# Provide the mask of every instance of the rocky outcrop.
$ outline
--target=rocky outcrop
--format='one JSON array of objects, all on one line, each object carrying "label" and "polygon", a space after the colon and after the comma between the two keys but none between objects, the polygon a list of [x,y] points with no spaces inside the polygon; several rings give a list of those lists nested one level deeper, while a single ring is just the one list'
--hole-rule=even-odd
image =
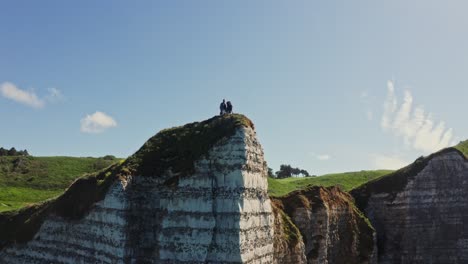
[{"label": "rocky outcrop", "polygon": [[275,200],[272,202],[275,222],[274,223],[274,264],[294,264],[307,263],[307,259],[305,255],[305,245],[301,234],[299,230],[286,213],[281,208],[283,207],[280,201]]},{"label": "rocky outcrop", "polygon": [[77,181],[61,198],[13,216],[0,217],[0,231],[9,225],[32,232],[21,236],[4,233],[0,244],[4,246],[0,253],[0,263],[246,263],[273,263],[274,218],[267,190],[266,165],[263,158],[263,151],[255,136],[254,128],[245,117],[233,115],[228,117],[219,117],[200,123],[190,124],[180,128],[163,131],[147,142],[138,152],[117,168],[112,168],[86,180]]},{"label": "rocky outcrop", "polygon": [[382,178],[368,183],[352,191],[358,206],[367,216],[377,231],[378,259],[380,263],[468,263],[468,231],[467,227],[468,219],[468,161],[462,153],[455,149],[449,148],[425,158],[420,158],[411,165]]},{"label": "rocky outcrop", "polygon": [[283,197],[273,200],[274,204],[278,204],[290,218],[300,231],[303,241],[305,245],[304,254],[307,258],[307,263],[324,263],[337,264],[341,263],[354,264],[375,263],[376,252],[374,239],[375,235],[374,229],[360,211],[355,208],[352,197],[348,194],[343,192],[337,187],[310,187],[306,189],[293,192]]}]

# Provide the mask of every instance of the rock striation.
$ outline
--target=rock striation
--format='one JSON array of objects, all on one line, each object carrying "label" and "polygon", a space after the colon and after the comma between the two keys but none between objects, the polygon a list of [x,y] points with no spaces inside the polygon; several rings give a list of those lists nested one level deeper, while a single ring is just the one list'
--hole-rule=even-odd
[{"label": "rock striation", "polygon": [[[0,215],[0,263],[248,263],[273,263],[274,219],[271,203],[267,193],[267,173],[262,148],[257,140],[250,120],[239,115],[212,118],[200,123],[189,124],[183,127],[161,131],[125,162],[93,176],[78,180],[61,197],[32,208],[27,208],[15,215]],[[9,227],[17,228],[12,232],[8,231]]]},{"label": "rock striation", "polygon": [[412,164],[387,176],[370,182],[351,192],[355,198],[357,206],[365,213],[377,231],[378,263],[468,263],[468,210],[468,162],[465,156],[459,151],[453,148],[449,148],[424,158],[419,158]]},{"label": "rock striation", "polygon": [[[273,199],[273,203],[287,214],[300,232],[299,239],[303,242],[305,246],[302,253],[306,258],[307,261],[296,262],[292,261],[288,263],[323,263],[338,264],[342,263],[353,264],[375,263],[376,259],[375,236],[375,232],[371,225],[358,209],[354,207],[353,199],[350,195],[342,191],[337,187],[308,187],[307,189],[296,191],[280,198]],[[296,257],[302,254],[296,253]]]}]

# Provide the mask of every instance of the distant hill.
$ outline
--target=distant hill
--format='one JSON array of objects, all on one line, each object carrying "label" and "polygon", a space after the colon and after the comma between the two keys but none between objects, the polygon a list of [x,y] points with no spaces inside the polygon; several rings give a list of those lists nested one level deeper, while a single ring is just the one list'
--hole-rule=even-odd
[{"label": "distant hill", "polygon": [[21,156],[2,156],[0,159],[0,211],[16,209],[25,205],[45,200],[60,194],[77,178],[84,174],[97,171],[109,166],[119,161],[115,157],[109,156],[102,158],[94,158],[88,157],[84,158],[74,157],[43,157]]},{"label": "distant hill", "polygon": [[288,178],[280,179],[268,178],[269,190],[269,194],[273,196],[281,196],[293,191],[303,189],[309,185],[318,186],[324,186],[324,187],[336,185],[340,186],[344,191],[348,191],[369,181],[393,172],[390,170],[375,170],[373,171],[366,171],[350,172],[331,174],[315,177]]}]

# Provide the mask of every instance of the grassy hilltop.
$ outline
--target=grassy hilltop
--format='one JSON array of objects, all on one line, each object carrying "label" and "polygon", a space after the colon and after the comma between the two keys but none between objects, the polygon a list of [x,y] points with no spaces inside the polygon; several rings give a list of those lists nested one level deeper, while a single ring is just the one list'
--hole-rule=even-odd
[{"label": "grassy hilltop", "polygon": [[373,171],[366,171],[350,172],[331,174],[315,177],[309,177],[277,179],[268,178],[269,190],[269,194],[273,196],[281,196],[293,191],[296,190],[302,189],[309,185],[318,186],[324,186],[324,187],[336,185],[340,186],[344,191],[348,191],[369,181],[380,177],[392,172],[391,170],[375,170]]},{"label": "grassy hilltop", "polygon": [[118,161],[119,160],[111,157],[103,158],[56,157],[9,156],[4,156],[0,158],[0,212],[19,208],[25,205],[45,200],[56,196],[60,194],[77,178],[86,173],[94,172],[104,168]]}]

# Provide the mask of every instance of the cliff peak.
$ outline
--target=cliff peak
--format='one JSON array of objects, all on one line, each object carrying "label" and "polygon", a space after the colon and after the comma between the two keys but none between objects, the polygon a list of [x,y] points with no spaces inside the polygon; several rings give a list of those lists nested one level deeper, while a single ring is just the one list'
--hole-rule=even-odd
[{"label": "cliff peak", "polygon": [[152,137],[134,154],[125,161],[124,166],[133,171],[135,175],[159,175],[170,169],[175,175],[185,175],[193,173],[194,165],[194,161],[198,160],[210,150],[220,139],[232,136],[237,128],[242,127],[247,127],[254,128],[252,121],[245,116],[240,114],[225,114],[227,115],[218,116],[199,122],[190,123],[185,125],[162,130]]}]

